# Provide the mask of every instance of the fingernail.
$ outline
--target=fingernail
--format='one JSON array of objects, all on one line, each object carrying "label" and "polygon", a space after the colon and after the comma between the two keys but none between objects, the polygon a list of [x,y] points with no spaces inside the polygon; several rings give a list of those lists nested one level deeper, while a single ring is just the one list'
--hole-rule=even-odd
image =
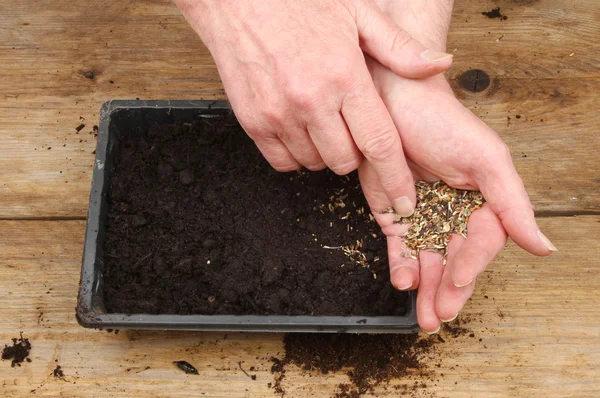
[{"label": "fingernail", "polygon": [[402,291],[410,289],[412,286],[413,285],[412,282],[408,285],[402,286],[395,286],[396,289]]},{"label": "fingernail", "polygon": [[394,200],[393,204],[397,214],[401,217],[410,217],[414,212],[414,206],[415,206],[409,198],[404,196]]},{"label": "fingernail", "polygon": [[442,319],[439,319],[443,322],[446,323],[451,322],[457,318],[458,314],[458,312],[456,315],[451,318],[446,320]]},{"label": "fingernail", "polygon": [[455,287],[459,288],[464,287],[472,283],[473,279],[471,279],[465,283],[462,284],[454,282],[452,283],[456,286]]},{"label": "fingernail", "polygon": [[453,56],[454,55],[443,52],[436,51],[429,49],[428,49],[421,53],[421,58],[424,60],[432,62],[438,62],[444,60],[449,59],[453,57]]},{"label": "fingernail", "polygon": [[440,331],[441,325],[439,325],[436,330],[430,332],[422,329],[424,333],[428,334],[429,335],[437,334]]},{"label": "fingernail", "polygon": [[538,231],[538,235],[546,247],[552,252],[558,252],[558,250],[554,244],[539,230]]}]

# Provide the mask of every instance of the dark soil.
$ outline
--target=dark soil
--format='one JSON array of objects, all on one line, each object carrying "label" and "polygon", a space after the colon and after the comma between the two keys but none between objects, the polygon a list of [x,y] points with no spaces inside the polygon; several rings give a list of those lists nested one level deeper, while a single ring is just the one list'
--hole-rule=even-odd
[{"label": "dark soil", "polygon": [[[367,393],[373,393],[374,388],[395,379],[409,378],[415,375],[423,376],[428,372],[419,360],[431,350],[433,339],[419,339],[417,335],[317,334],[287,334],[284,340],[285,354],[284,359],[271,358],[273,365],[270,371],[275,374],[275,381],[271,386],[278,395],[286,393],[281,385],[288,365],[293,364],[306,371],[317,371],[323,375],[331,372],[344,371],[350,379],[350,384],[339,384],[335,398],[359,397]],[[420,382],[406,387],[413,389],[423,388]]]},{"label": "dark soil", "polygon": [[53,371],[52,375],[56,378],[64,378],[64,372],[61,367],[60,365],[56,365],[56,367]]},{"label": "dark soil", "polygon": [[491,19],[498,18],[501,20],[506,20],[509,18],[505,15],[501,14],[499,6],[489,11],[486,11],[482,12],[482,15],[486,16]]},{"label": "dark soil", "polygon": [[11,365],[12,367],[19,366],[25,361],[30,362],[29,354],[32,347],[29,339],[23,337],[21,332],[20,338],[12,338],[13,346],[6,345],[2,352],[1,360],[12,360]]},{"label": "dark soil", "polygon": [[[385,240],[377,224],[371,220],[367,204],[361,192],[356,174],[340,177],[329,171],[278,173],[270,167],[232,115],[185,124],[152,126],[146,137],[121,139],[116,170],[110,181],[109,210],[104,251],[104,293],[107,310],[116,313],[340,315],[404,315],[407,293],[396,291],[390,284]],[[323,248],[356,245],[357,241],[362,242],[361,252],[349,257],[340,249]]]}]

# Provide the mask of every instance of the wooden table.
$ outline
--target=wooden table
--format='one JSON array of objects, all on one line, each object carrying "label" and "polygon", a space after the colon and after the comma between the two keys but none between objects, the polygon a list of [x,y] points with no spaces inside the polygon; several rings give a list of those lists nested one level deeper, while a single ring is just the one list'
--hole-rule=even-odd
[{"label": "wooden table", "polygon": [[[173,5],[168,0],[90,2],[81,0],[2,0],[0,8],[0,340],[7,343],[21,331],[33,341],[32,362],[15,369],[0,361],[1,396],[63,396],[250,397],[275,396],[266,384],[272,380],[267,358],[282,351],[281,334],[229,334],[226,340],[222,333],[138,332],[111,333],[80,328],[74,317],[95,138],[92,132],[102,102],[112,99],[224,99],[224,93],[211,57]],[[534,258],[511,243],[486,271],[464,312],[474,321],[466,325],[478,338],[446,336],[430,363],[441,363],[434,371],[436,381],[416,393],[435,397],[596,396],[600,390],[600,147],[600,3],[594,0],[457,0],[449,47],[456,57],[448,78],[454,79],[471,68],[481,69],[491,77],[491,88],[477,94],[457,87],[460,100],[506,139],[535,205],[541,227],[561,251],[546,259]],[[331,396],[346,377],[342,374],[307,375],[291,369],[283,383],[290,397]],[[188,376],[174,368],[170,362],[184,356],[198,367],[201,376]],[[480,13],[499,5],[508,18],[504,21],[487,19]],[[250,381],[237,367],[238,360],[257,368],[257,381]],[[65,369],[65,381],[50,376],[57,362]],[[75,127],[83,123],[86,127],[77,134]]]}]

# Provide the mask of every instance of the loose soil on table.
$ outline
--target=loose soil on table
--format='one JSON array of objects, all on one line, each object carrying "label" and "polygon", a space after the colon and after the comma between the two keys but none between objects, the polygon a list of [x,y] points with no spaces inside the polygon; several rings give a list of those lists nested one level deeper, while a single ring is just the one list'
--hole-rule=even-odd
[{"label": "loose soil on table", "polygon": [[109,209],[104,250],[104,294],[107,311],[121,313],[214,314],[351,315],[367,316],[388,315],[404,315],[407,295],[394,289],[390,284],[385,239],[370,214],[355,174],[340,177],[329,171],[278,173],[270,167],[231,114],[185,124],[152,126],[146,137],[122,138],[116,168],[110,182]]},{"label": "loose soil on table", "polygon": [[58,378],[63,379],[65,375],[64,376],[64,372],[61,366],[60,365],[56,365],[55,369],[53,370],[52,375],[56,378]]},{"label": "loose soil on table", "polygon": [[11,360],[11,367],[20,366],[24,361],[31,362],[29,354],[32,347],[30,341],[21,334],[19,338],[12,338],[12,347],[6,344],[2,352],[1,356],[2,360]]},{"label": "loose soil on table", "polygon": [[285,354],[284,359],[270,358],[273,363],[271,370],[276,380],[271,385],[275,393],[285,395],[285,391],[281,384],[289,365],[296,365],[304,371],[325,374],[344,370],[351,382],[338,385],[338,392],[334,393],[334,398],[351,398],[374,392],[374,388],[386,384],[393,379],[411,379],[414,375],[419,378],[413,382],[394,386],[402,394],[425,388],[424,377],[428,372],[419,360],[430,352],[434,340],[430,338],[421,339],[416,335],[316,334],[296,334],[290,333],[284,338]]},{"label": "loose soil on table", "polygon": [[436,387],[443,376],[436,371],[444,360],[461,354],[446,347],[444,356],[439,349],[440,345],[455,339],[473,339],[473,344],[479,344],[484,348],[488,348],[469,326],[476,320],[470,315],[462,315],[450,323],[443,323],[439,334],[430,336],[375,334],[333,334],[289,333],[284,336],[284,353],[270,358],[273,381],[268,383],[275,395],[288,396],[285,385],[286,374],[300,370],[307,378],[316,374],[325,375],[342,372],[349,378],[349,382],[337,385],[336,391],[331,394],[332,398],[357,398],[366,394],[377,396],[384,391],[392,395],[415,398],[432,398],[438,396],[432,392],[428,391],[428,387]]}]

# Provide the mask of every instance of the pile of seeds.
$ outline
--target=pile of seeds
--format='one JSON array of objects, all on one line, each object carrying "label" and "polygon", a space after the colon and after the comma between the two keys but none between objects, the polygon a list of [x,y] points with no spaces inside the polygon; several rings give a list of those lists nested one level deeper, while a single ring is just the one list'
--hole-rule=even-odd
[{"label": "pile of seeds", "polygon": [[467,223],[472,212],[481,207],[485,201],[480,191],[470,191],[454,189],[442,181],[433,182],[419,181],[415,183],[417,190],[417,203],[415,211],[412,216],[404,218],[397,216],[395,222],[410,224],[410,228],[404,237],[404,244],[410,251],[409,257],[417,260],[420,250],[428,250],[443,254],[445,259],[448,242],[453,233],[459,234],[466,238],[467,234]]}]

